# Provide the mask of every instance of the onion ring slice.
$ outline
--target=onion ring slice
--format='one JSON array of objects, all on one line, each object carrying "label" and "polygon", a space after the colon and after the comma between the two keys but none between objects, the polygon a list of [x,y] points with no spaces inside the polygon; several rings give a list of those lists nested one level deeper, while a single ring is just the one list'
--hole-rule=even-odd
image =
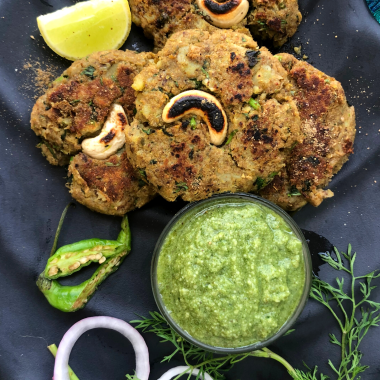
[{"label": "onion ring slice", "polygon": [[69,358],[73,347],[76,342],[82,334],[89,330],[97,328],[102,328],[111,329],[117,331],[126,337],[131,342],[136,355],[136,377],[141,380],[148,380],[150,369],[148,348],[143,338],[138,331],[126,322],[119,319],[105,316],[99,316],[86,318],[76,323],[66,332],[59,345],[56,357],[54,369],[54,380],[70,380],[68,369]]},{"label": "onion ring slice", "polygon": [[[173,368],[169,370],[161,376],[158,380],[170,380],[174,377],[182,373],[186,374],[185,373],[187,369],[187,372],[190,368],[186,366],[179,366]],[[213,379],[208,373],[204,373],[204,375],[203,380],[213,380]],[[193,376],[197,376],[199,372],[199,369],[193,369],[191,373]]]}]

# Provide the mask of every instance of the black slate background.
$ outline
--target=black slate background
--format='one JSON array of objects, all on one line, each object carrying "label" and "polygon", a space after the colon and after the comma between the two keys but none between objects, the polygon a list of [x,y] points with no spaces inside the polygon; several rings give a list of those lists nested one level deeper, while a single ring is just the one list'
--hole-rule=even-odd
[{"label": "black slate background", "polygon": [[[54,232],[63,208],[71,199],[65,187],[66,169],[50,166],[35,147],[39,141],[30,129],[29,120],[34,91],[24,86],[32,80],[31,72],[22,68],[26,61],[34,60],[56,66],[58,73],[71,63],[53,54],[37,32],[36,16],[73,4],[71,0],[0,0],[0,278],[0,380],[46,380],[52,377],[53,359],[46,348],[47,344],[58,343],[67,329],[78,320],[92,315],[108,315],[128,321],[135,318],[135,313],[145,315],[151,310],[156,310],[150,287],[150,261],[155,242],[167,222],[184,203],[179,202],[171,204],[158,198],[143,208],[130,214],[133,238],[133,250],[122,266],[98,291],[85,309],[73,314],[65,314],[49,306],[35,285],[36,278],[43,269],[51,248]],[[326,201],[318,208],[307,206],[293,216],[301,227],[323,235],[343,251],[350,242],[358,253],[357,271],[363,273],[380,267],[380,217],[379,213],[380,149],[379,97],[380,27],[367,9],[364,0],[299,0],[304,18],[301,27],[290,43],[298,46],[302,43],[304,53],[315,66],[341,81],[350,103],[356,106],[358,131],[354,154],[330,185],[336,197]],[[339,349],[328,342],[328,332],[337,332],[336,324],[329,313],[320,305],[310,301],[291,335],[282,338],[271,348],[297,367],[302,369],[302,359],[310,366],[318,365],[323,372],[335,378],[327,366],[328,357],[337,363],[339,359]],[[116,333],[94,329],[83,336],[74,348],[70,363],[81,380],[122,379],[134,370],[134,355],[131,345]],[[116,238],[119,228],[120,219],[97,214],[79,205],[68,214],[60,239],[61,245],[92,237]],[[227,375],[227,379],[289,379],[281,364],[265,359],[249,359],[238,365]],[[379,330],[373,329],[363,343],[363,363],[371,366],[361,379],[380,380]],[[161,358],[170,351],[171,346],[160,344],[155,336],[145,335],[150,351],[152,380],[169,368],[182,363],[160,364]],[[124,48],[149,50],[152,46],[135,26]],[[320,270],[321,277],[331,281],[337,274],[325,265]],[[380,302],[380,289],[374,291],[374,299]],[[71,281],[79,281],[86,274],[81,274]]]}]

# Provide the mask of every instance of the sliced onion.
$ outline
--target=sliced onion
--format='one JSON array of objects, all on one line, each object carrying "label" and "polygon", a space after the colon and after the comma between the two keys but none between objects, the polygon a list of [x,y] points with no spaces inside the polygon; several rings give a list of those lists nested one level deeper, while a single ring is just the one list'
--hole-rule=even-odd
[{"label": "sliced onion", "polygon": [[[180,366],[173,368],[168,371],[161,376],[158,380],[170,380],[174,377],[187,371],[187,375],[189,372],[190,367],[184,366]],[[208,373],[204,373],[204,375],[203,380],[213,380],[213,379]],[[197,376],[199,372],[199,369],[193,369],[191,373],[193,376]]]},{"label": "sliced onion", "polygon": [[56,357],[54,371],[54,380],[70,380],[68,369],[69,358],[72,348],[80,336],[86,331],[97,328],[102,328],[111,329],[117,331],[123,335],[132,343],[136,356],[136,377],[141,380],[148,380],[150,369],[148,348],[144,340],[138,331],[126,322],[115,318],[103,316],[93,317],[83,319],[75,324],[66,332],[59,345]]}]

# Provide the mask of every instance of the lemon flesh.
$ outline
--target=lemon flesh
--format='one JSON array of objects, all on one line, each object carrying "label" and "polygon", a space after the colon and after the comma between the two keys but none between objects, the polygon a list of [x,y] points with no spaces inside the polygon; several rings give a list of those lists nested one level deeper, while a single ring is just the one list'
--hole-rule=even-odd
[{"label": "lemon flesh", "polygon": [[73,6],[64,8],[52,13],[40,16],[37,19],[39,29],[45,41],[51,49],[61,56],[71,60],[79,59],[97,51],[116,49],[120,48],[126,40],[130,32],[131,26],[131,15],[129,5],[127,0],[93,0],[89,1],[81,2]]}]

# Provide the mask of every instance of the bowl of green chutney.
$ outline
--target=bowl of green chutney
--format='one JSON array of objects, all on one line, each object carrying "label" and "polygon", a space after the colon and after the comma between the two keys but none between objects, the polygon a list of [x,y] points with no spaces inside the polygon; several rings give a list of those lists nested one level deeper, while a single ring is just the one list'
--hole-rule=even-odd
[{"label": "bowl of green chutney", "polygon": [[152,289],[158,308],[169,324],[182,338],[195,345],[209,351],[226,354],[250,352],[269,345],[289,330],[301,313],[307,301],[311,286],[312,266],[308,245],[299,227],[287,213],[273,203],[254,195],[242,193],[217,195],[205,200],[189,204],[177,213],[162,232],[154,251],[151,270]]}]

